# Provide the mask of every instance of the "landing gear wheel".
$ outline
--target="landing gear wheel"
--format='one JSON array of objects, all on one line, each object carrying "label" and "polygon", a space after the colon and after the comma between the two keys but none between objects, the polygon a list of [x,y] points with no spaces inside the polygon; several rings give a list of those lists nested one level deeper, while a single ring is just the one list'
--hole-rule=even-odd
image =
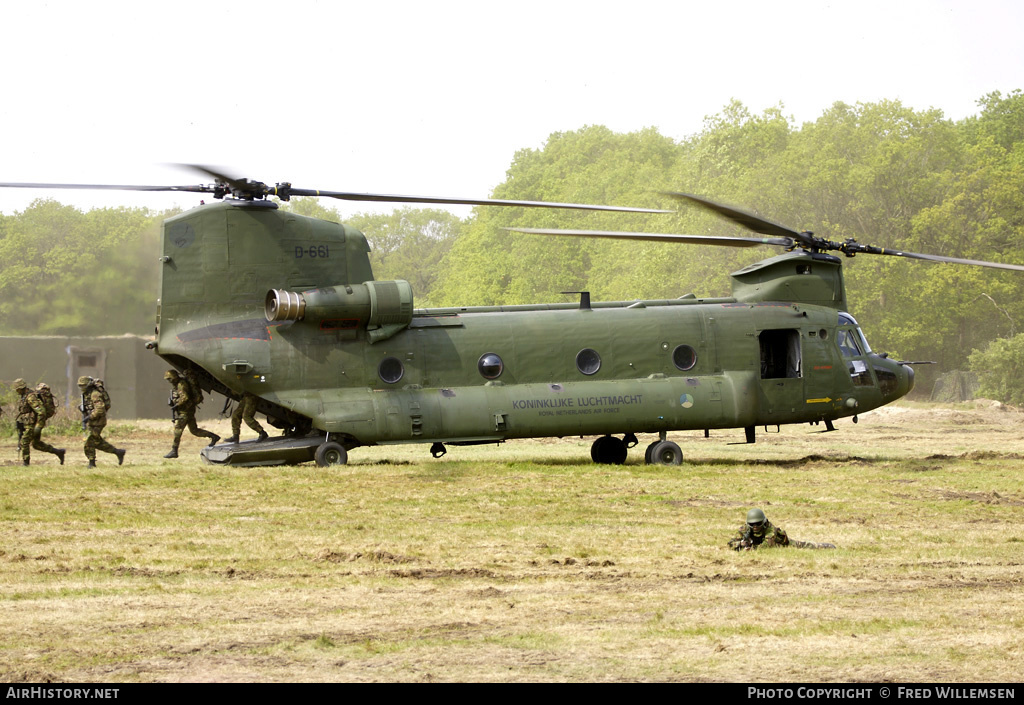
[{"label": "landing gear wheel", "polygon": [[591,454],[593,462],[600,464],[613,464],[620,465],[625,462],[627,455],[627,448],[625,442],[610,435],[598,438],[592,445]]},{"label": "landing gear wheel", "polygon": [[652,453],[654,449],[661,441],[655,441],[648,445],[645,451],[645,464],[651,464],[654,462],[652,458]]},{"label": "landing gear wheel", "polygon": [[647,453],[649,454],[648,464],[672,465],[677,466],[682,464],[683,456],[681,449],[675,442],[665,440],[657,442],[648,447]]},{"label": "landing gear wheel", "polygon": [[320,445],[315,452],[315,461],[318,466],[323,467],[338,465],[345,465],[347,462],[347,451],[343,446],[335,442],[327,442]]}]

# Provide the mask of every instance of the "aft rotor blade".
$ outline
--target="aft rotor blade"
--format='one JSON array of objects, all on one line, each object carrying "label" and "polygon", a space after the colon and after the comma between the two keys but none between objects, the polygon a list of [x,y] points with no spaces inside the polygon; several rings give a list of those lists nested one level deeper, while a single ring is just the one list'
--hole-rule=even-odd
[{"label": "aft rotor blade", "polygon": [[646,233],[605,231],[557,229],[519,228],[505,228],[505,230],[528,234],[633,240],[733,247],[752,247],[762,245],[774,245],[789,248],[793,247],[794,241],[790,238],[753,238]]},{"label": "aft rotor blade", "polygon": [[215,191],[214,187],[209,185],[184,185],[172,186],[166,185],[162,186],[132,185],[90,184],[63,184],[41,183],[0,183],[0,188],[54,189],[108,190],[163,192],[196,192],[205,193]]},{"label": "aft rotor blade", "polygon": [[617,206],[499,199],[476,199],[365,193],[343,192],[290,188],[290,196],[314,196],[335,198],[340,200],[403,203],[419,203],[449,205],[510,206],[541,208],[554,208],[599,211],[645,213],[652,214],[668,214],[676,211],[666,210]]},{"label": "aft rotor blade", "polygon": [[220,171],[216,167],[193,164],[178,164],[181,166],[204,174],[212,178],[215,182],[229,186],[234,193],[260,198],[264,197],[268,190],[265,184],[227,175]]},{"label": "aft rotor blade", "polygon": [[776,223],[739,209],[721,204],[695,195],[679,192],[663,192],[664,194],[677,199],[694,203],[734,222],[754,232],[772,236],[784,238],[788,237],[798,241],[802,240],[801,233],[786,226]]},{"label": "aft rotor blade", "polygon": [[220,182],[231,186],[234,191],[241,192],[263,188],[254,196],[275,195],[287,200],[294,196],[313,197],[326,197],[349,201],[451,205],[512,206],[539,208],[555,208],[613,212],[626,212],[656,214],[667,214],[675,211],[667,210],[629,207],[517,200],[491,199],[477,199],[389,194],[363,193],[297,188],[287,184],[279,184],[274,187],[267,187],[260,183],[248,181],[227,176],[213,167],[189,164],[184,166],[197,170]]}]

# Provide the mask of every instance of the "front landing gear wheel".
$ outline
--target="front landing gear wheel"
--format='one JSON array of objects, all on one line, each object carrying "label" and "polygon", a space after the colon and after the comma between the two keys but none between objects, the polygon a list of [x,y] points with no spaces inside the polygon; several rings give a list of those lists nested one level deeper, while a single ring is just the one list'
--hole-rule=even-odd
[{"label": "front landing gear wheel", "polygon": [[335,465],[345,465],[347,462],[347,450],[341,445],[334,442],[327,442],[320,445],[315,452],[315,460],[318,466],[325,467]]},{"label": "front landing gear wheel", "polygon": [[657,442],[651,445],[647,450],[648,464],[672,465],[677,466],[682,464],[683,456],[681,449],[675,442],[665,440]]},{"label": "front landing gear wheel", "polygon": [[627,455],[627,448],[625,442],[612,436],[604,436],[599,438],[592,444],[591,455],[593,462],[600,464],[614,464],[619,465],[625,462]]}]

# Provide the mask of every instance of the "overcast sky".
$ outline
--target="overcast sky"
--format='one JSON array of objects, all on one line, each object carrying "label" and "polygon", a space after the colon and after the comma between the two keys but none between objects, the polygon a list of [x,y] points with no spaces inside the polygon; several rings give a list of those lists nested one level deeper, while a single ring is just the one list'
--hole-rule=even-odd
[{"label": "overcast sky", "polygon": [[[816,119],[835,101],[851,103],[896,99],[915,109],[939,108],[952,120],[978,113],[976,101],[988,92],[1024,88],[1024,3],[1017,0],[900,0],[731,2],[562,0],[501,2],[356,2],[299,0],[284,2],[84,2],[0,0],[4,29],[0,53],[5,78],[0,86],[0,182],[204,184],[208,179],[166,165],[178,163],[211,164],[266,183],[288,181],[301,188],[484,198],[502,181],[517,149],[542,147],[549,134],[598,123],[624,133],[651,126],[678,140],[700,131],[704,120],[736,97],[756,113],[778,104],[799,123]],[[200,196],[0,190],[0,212],[12,214],[43,195],[83,208],[124,205],[195,206]],[[330,201],[344,216],[370,207]]]}]

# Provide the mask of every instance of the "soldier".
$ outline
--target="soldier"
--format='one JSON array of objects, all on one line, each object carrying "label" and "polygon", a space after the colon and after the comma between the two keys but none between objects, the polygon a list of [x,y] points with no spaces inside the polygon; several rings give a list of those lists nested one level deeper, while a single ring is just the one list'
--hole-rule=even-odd
[{"label": "soldier", "polygon": [[728,542],[729,547],[735,550],[754,550],[758,548],[779,547],[814,548],[835,548],[834,544],[826,543],[817,544],[790,539],[782,528],[774,525],[767,519],[763,511],[758,508],[753,508],[747,512],[746,522],[739,530],[737,535]]},{"label": "soldier", "polygon": [[82,396],[82,403],[81,408],[83,425],[88,434],[84,444],[84,453],[88,460],[88,467],[92,468],[96,467],[96,451],[99,450],[116,455],[118,459],[118,464],[122,466],[126,450],[116,448],[100,435],[107,424],[107,415],[110,405],[110,400],[101,381],[88,376],[81,376],[78,380],[78,386]]},{"label": "soldier", "polygon": [[179,374],[176,370],[171,369],[166,372],[164,377],[172,386],[171,394],[168,402],[172,409],[172,419],[174,423],[174,436],[172,448],[165,458],[177,458],[180,441],[183,431],[187,427],[192,434],[196,436],[210,438],[209,446],[216,445],[220,438],[217,434],[199,428],[195,419],[195,400],[189,395],[188,384]]},{"label": "soldier", "polygon": [[62,466],[64,462],[66,449],[58,449],[42,441],[41,434],[49,415],[38,393],[34,390],[30,389],[24,379],[20,378],[14,381],[13,386],[20,396],[17,405],[16,425],[19,432],[19,446],[24,466],[30,465],[30,448],[50,453],[57,456]]},{"label": "soldier", "polygon": [[232,436],[226,439],[226,443],[239,443],[241,423],[244,420],[249,427],[258,433],[258,441],[266,440],[268,436],[264,429],[255,418],[256,397],[252,393],[245,392],[231,416],[232,432]]}]

